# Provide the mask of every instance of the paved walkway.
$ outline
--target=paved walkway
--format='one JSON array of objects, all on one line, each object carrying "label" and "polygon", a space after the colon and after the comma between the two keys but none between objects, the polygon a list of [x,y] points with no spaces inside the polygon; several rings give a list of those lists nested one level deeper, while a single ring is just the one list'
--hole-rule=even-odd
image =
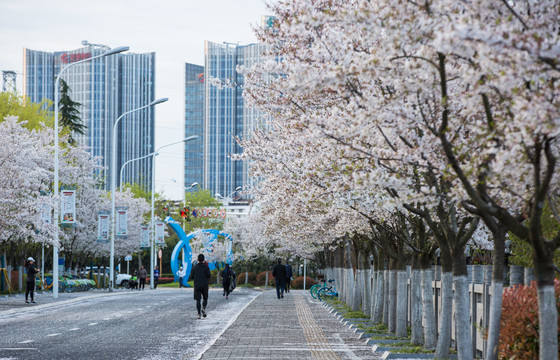
[{"label": "paved walkway", "polygon": [[316,300],[312,299],[308,291],[295,291],[285,294],[284,299],[277,299],[275,291],[266,291],[256,297],[203,355],[201,359],[215,360],[224,359],[293,359],[334,360],[381,359],[381,354],[373,354],[371,345],[366,345],[363,339],[359,339],[358,335],[343,324]]}]

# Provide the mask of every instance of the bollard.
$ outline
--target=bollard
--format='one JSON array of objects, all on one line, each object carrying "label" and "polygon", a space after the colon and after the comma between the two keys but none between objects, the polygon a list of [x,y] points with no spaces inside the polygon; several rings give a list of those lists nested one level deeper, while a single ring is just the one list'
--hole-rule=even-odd
[{"label": "bollard", "polygon": [[265,274],[265,287],[269,286],[268,285],[268,271],[266,271]]},{"label": "bollard", "polygon": [[246,272],[245,275],[246,275],[245,278],[245,285],[249,284],[248,283],[248,272]]}]

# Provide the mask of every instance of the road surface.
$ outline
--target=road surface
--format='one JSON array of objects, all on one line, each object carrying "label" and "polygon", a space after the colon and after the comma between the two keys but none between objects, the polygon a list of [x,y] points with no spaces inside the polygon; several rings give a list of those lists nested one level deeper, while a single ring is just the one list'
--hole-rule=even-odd
[{"label": "road surface", "polygon": [[221,333],[259,292],[248,289],[236,289],[226,301],[220,289],[210,289],[210,302],[207,308],[208,318],[196,320],[196,310],[192,289],[176,289],[162,288],[157,290],[131,291],[87,300],[62,306],[56,306],[18,314],[0,316],[0,359],[111,359],[189,359],[196,358],[211,345]]}]

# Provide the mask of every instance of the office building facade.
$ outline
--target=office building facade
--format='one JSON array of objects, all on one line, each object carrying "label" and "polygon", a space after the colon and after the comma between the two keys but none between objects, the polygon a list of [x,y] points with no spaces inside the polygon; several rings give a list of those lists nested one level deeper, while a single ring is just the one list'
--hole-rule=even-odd
[{"label": "office building facade", "polygon": [[[241,153],[243,149],[236,143],[236,137],[247,138],[254,127],[260,120],[258,112],[245,106],[243,96],[244,76],[237,71],[238,66],[248,67],[264,59],[265,46],[261,44],[238,45],[225,43],[219,44],[206,41],[205,46],[205,59],[204,76],[206,80],[204,86],[203,160],[203,185],[214,194],[229,195],[238,187],[246,187],[250,182],[247,162],[239,161],[232,161],[231,155]],[[224,86],[216,86],[209,81],[211,78],[219,80]]]},{"label": "office building facade", "polygon": [[[204,114],[204,91],[205,87],[204,66],[186,63],[185,66],[185,138],[195,135],[199,137],[198,141],[185,142],[185,160],[184,181],[185,187],[189,187],[195,182],[202,186],[204,185],[203,178],[203,168],[204,148],[203,144]],[[197,191],[197,187],[193,187],[188,191]]]},{"label": "office building facade", "polygon": [[[105,179],[105,187],[110,188],[112,146],[111,139],[114,121],[125,112],[146,105],[155,99],[155,53],[136,54],[126,53],[99,58],[73,66],[67,69],[62,76],[71,90],[70,96],[75,101],[81,103],[80,111],[83,124],[87,127],[85,134],[74,136],[78,142],[87,146],[92,156],[99,158],[105,170],[101,174]],[[121,166],[128,160],[146,155],[154,151],[154,138],[155,116],[153,106],[131,113],[121,120],[118,127],[117,144],[117,165],[116,170],[117,182],[140,184],[147,190],[151,190],[152,172],[152,163],[150,158],[129,163],[123,172],[123,178],[119,179]],[[54,85],[55,77],[67,64],[100,55],[110,49],[106,46],[86,43],[84,47],[68,51],[47,52],[24,49],[24,78],[23,91],[27,101],[38,102],[46,100],[54,101]]]}]

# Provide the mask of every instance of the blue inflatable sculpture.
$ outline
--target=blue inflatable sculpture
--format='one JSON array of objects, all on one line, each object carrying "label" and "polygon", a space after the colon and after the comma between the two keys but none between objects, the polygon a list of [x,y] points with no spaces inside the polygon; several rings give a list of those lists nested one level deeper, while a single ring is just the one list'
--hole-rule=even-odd
[{"label": "blue inflatable sculpture", "polygon": [[[185,233],[177,221],[175,221],[172,217],[168,216],[165,221],[170,228],[177,234],[179,241],[172,252],[171,259],[171,268],[175,278],[175,282],[179,280],[176,274],[181,265],[186,270],[185,275],[183,278],[183,285],[188,286],[187,282],[192,268],[192,264],[194,260],[192,256],[192,249],[190,245],[190,240],[200,234],[206,234],[210,235],[210,240],[205,244],[204,253],[209,252],[213,241],[216,241],[218,236],[224,236],[228,241],[227,257],[226,262],[232,266],[233,260],[233,238],[231,235],[215,229],[208,229],[200,230],[186,234]],[[182,264],[182,259],[178,259],[183,248],[185,253],[184,259],[186,263]],[[212,262],[209,266],[211,270],[216,269],[216,265]]]}]

